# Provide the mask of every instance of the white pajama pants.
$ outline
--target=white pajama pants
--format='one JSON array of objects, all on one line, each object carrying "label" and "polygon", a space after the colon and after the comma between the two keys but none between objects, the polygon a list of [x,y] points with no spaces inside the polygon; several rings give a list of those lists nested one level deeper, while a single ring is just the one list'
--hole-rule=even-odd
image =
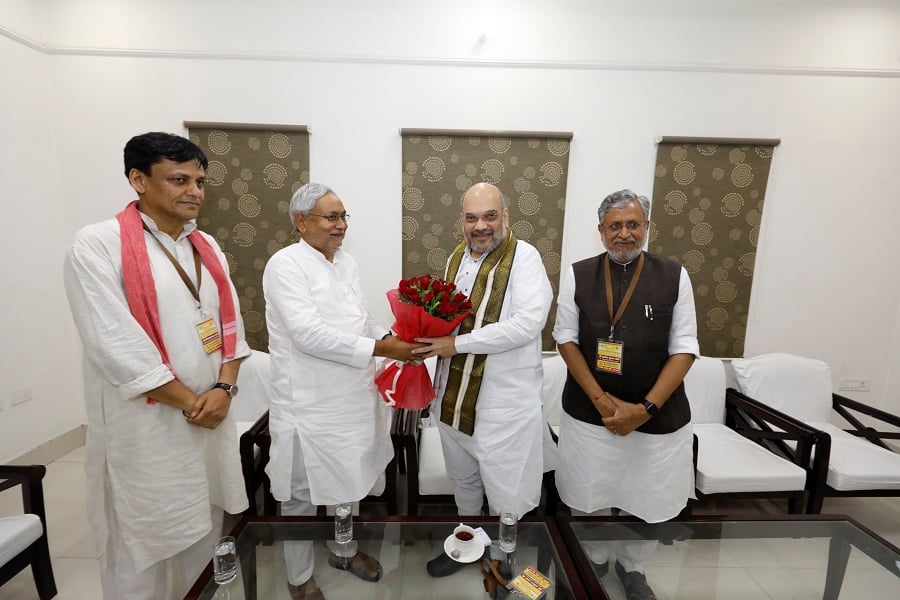
[{"label": "white pajama pants", "polygon": [[508,430],[516,439],[505,439],[500,436],[489,436],[483,439],[467,435],[439,421],[438,425],[446,471],[454,486],[454,496],[459,516],[480,516],[485,495],[487,496],[490,515],[498,515],[503,511],[515,511],[520,518],[539,504],[543,474],[543,435],[544,423],[541,413],[537,410],[533,419]]},{"label": "white pajama pants", "polygon": [[101,571],[101,586],[105,600],[179,600],[185,596],[211,559],[213,546],[221,536],[224,517],[224,510],[215,506],[210,507],[212,529],[208,534],[186,549],[141,571],[136,571],[131,555],[117,528],[115,515],[107,505],[108,532],[106,566]]},{"label": "white pajama pants", "polygon": [[[310,489],[299,436],[294,436],[294,461],[291,480],[291,499],[281,503],[281,516],[316,516],[317,506],[311,503]],[[289,584],[297,586],[304,583],[312,577],[314,569],[314,546],[312,541],[285,541],[283,545]],[[386,483],[384,472],[381,472],[371,490],[372,495],[381,495],[384,491]],[[350,556],[354,556],[358,550],[354,539],[344,550]],[[358,502],[353,502],[353,513],[358,515]],[[334,511],[334,505],[326,507],[327,514],[331,515]]]}]

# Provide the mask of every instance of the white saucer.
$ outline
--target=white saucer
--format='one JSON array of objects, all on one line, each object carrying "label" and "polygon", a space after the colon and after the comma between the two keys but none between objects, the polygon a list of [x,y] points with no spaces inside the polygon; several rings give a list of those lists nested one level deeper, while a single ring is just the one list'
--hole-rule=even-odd
[{"label": "white saucer", "polygon": [[453,550],[457,550],[455,543],[455,535],[452,534],[445,539],[444,546],[445,553],[452,559],[458,562],[465,563],[470,563],[480,559],[484,552],[484,545],[477,543],[468,552],[464,552],[458,557],[454,557],[450,554]]}]

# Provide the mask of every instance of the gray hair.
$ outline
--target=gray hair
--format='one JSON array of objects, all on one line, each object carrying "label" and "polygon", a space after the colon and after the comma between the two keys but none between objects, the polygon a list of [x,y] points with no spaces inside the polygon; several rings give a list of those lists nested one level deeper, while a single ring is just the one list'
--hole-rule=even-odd
[{"label": "gray hair", "polygon": [[310,182],[304,185],[297,190],[291,198],[289,210],[292,224],[297,213],[307,216],[313,208],[318,200],[328,193],[333,193],[332,189],[322,184]]},{"label": "gray hair", "polygon": [[641,206],[644,216],[645,221],[649,221],[650,209],[650,200],[645,196],[641,196],[628,189],[623,189],[607,196],[601,203],[598,209],[598,217],[601,224],[604,222],[605,215],[609,210],[614,209],[622,208],[632,201],[637,201]]}]

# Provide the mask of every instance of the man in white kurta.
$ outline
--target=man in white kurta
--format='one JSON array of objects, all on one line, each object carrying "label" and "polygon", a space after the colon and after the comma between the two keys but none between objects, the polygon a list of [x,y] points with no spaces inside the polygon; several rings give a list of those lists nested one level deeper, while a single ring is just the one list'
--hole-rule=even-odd
[{"label": "man in white kurta", "polygon": [[[214,386],[218,381],[228,385],[236,382],[239,359],[249,354],[238,315],[235,355],[227,362],[221,349],[207,354],[195,328],[199,321],[211,318],[221,333],[218,287],[204,263],[197,283],[194,255],[187,235],[197,227],[192,220],[202,200],[205,158],[199,148],[173,135],[179,150],[172,152],[171,138],[163,138],[163,154],[155,163],[130,165],[126,146],[126,172],[138,193],[147,251],[155,285],[162,338],[168,351],[169,365],[164,364],[156,347],[131,313],[123,287],[120,226],[115,219],[88,226],[79,231],[65,259],[65,284],[72,312],[84,345],[84,373],[87,416],[86,459],[89,519],[101,552],[103,592],[106,600],[182,598],[211,557],[211,543],[221,535],[222,509],[235,514],[247,508],[233,421],[227,410],[231,394]],[[161,247],[169,251],[199,288],[199,302],[193,297]],[[149,134],[133,139],[128,145],[151,146],[158,139]],[[226,274],[227,261],[213,239],[207,236]],[[203,417],[194,409],[205,402],[204,412],[218,412]],[[237,306],[236,294],[228,281],[228,290]],[[158,402],[148,404],[148,395]]]},{"label": "man in white kurta", "polygon": [[[340,248],[347,228],[347,215],[339,198],[325,185],[310,183],[296,191],[291,201],[291,217],[303,239],[277,252],[267,264],[263,277],[273,381],[269,424],[272,440],[268,470],[273,496],[282,503],[282,515],[314,515],[318,504],[327,506],[358,501],[371,491],[380,495],[384,484],[383,471],[394,455],[390,435],[391,409],[381,399],[374,383],[375,355],[413,361],[411,350],[419,345],[400,341],[370,318],[355,260]],[[285,543],[289,585],[294,597],[318,597],[313,578],[312,543]],[[381,570],[375,559],[360,552],[349,564],[332,555],[330,563],[371,581],[380,577]]]},{"label": "man in white kurta", "polygon": [[[486,355],[475,411],[474,430],[470,436],[440,418],[439,427],[447,472],[454,483],[456,504],[460,515],[480,515],[486,494],[491,515],[510,510],[521,516],[539,505],[543,470],[542,362],[541,335],[552,299],[552,290],[538,251],[528,243],[517,239],[507,286],[497,322],[477,327],[467,334],[418,340],[428,344],[415,352],[425,357],[440,356],[435,379],[436,400],[432,407],[439,413],[450,370],[450,358],[457,354]],[[461,223],[467,242],[454,282],[463,293],[470,296],[478,278],[488,278],[488,272],[480,267],[493,250],[499,252],[508,230],[508,208],[504,197],[494,185],[483,183],[471,187],[464,196]],[[436,576],[446,575],[456,569],[442,554],[436,560],[443,564],[429,566],[429,572]]]}]

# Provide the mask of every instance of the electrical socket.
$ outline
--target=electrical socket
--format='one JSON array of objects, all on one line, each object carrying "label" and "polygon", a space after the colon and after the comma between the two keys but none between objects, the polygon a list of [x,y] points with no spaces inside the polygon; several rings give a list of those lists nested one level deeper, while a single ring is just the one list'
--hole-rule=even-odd
[{"label": "electrical socket", "polygon": [[862,392],[869,392],[869,381],[866,379],[848,379],[846,380],[842,380],[839,387],[839,391]]},{"label": "electrical socket", "polygon": [[15,390],[11,392],[10,397],[12,406],[17,406],[30,401],[33,399],[31,388],[26,386]]}]

